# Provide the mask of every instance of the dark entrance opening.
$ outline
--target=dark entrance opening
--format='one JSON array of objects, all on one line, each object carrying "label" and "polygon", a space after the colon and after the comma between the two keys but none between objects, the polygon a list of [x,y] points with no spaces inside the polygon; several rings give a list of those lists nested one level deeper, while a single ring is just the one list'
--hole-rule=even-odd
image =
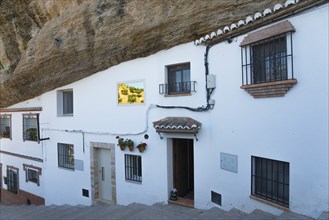
[{"label": "dark entrance opening", "polygon": [[173,184],[177,191],[177,196],[183,198],[187,199],[194,200],[194,162],[193,143],[193,139],[173,139]]}]

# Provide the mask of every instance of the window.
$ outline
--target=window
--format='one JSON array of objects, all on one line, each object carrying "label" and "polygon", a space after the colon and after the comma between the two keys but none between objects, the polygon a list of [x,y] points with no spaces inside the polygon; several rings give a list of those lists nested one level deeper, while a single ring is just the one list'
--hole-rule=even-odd
[{"label": "window", "polygon": [[267,28],[254,32],[245,37],[241,44],[242,76],[242,84],[247,85],[272,82],[282,81],[290,79],[294,79],[293,72],[293,60],[292,37],[292,32],[296,29],[287,21],[286,21]]},{"label": "window", "polygon": [[184,63],[186,64],[182,64],[167,66],[167,84],[160,84],[159,87],[159,93],[162,94],[174,95],[177,94],[188,94],[192,92],[192,91],[195,92],[195,86],[196,82],[194,81],[190,81],[190,63]]},{"label": "window", "polygon": [[0,115],[0,138],[7,138],[11,139],[11,115]]},{"label": "window", "polygon": [[58,111],[58,115],[61,116],[72,116],[73,114],[73,90],[63,90],[57,92],[57,101],[58,107],[57,105]]},{"label": "window", "polygon": [[141,157],[142,156],[125,154],[125,179],[128,180],[136,182],[142,182],[142,170],[141,161]]},{"label": "window", "polygon": [[26,174],[26,179],[25,177],[26,182],[31,182],[36,183],[39,187],[40,183],[39,175],[41,175],[41,171],[42,169],[38,167],[31,165],[23,164],[23,169],[25,170]]},{"label": "window", "polygon": [[287,80],[287,57],[286,38],[285,34],[277,37],[272,38],[265,41],[262,41],[251,45],[252,52],[251,53],[252,61],[251,70],[252,68],[253,77],[252,81],[254,84],[259,83],[275,81],[283,80]]},{"label": "window", "polygon": [[18,193],[18,173],[19,169],[15,167],[11,166],[7,166],[7,183],[8,191],[9,191],[16,194]]},{"label": "window", "polygon": [[23,140],[26,141],[37,141],[39,140],[38,133],[38,119],[39,115],[37,114],[23,114]]},{"label": "window", "polygon": [[58,166],[61,167],[74,170],[74,147],[72,144],[68,144],[58,143]]},{"label": "window", "polygon": [[257,157],[252,156],[251,161],[252,168],[251,183],[251,194],[254,196],[285,207],[289,208],[289,163],[280,161],[263,158]]}]

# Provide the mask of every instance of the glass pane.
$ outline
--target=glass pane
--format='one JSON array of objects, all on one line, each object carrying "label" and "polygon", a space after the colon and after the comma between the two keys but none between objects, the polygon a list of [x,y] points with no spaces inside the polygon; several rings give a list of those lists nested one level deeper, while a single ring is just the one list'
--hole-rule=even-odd
[{"label": "glass pane", "polygon": [[10,138],[11,136],[10,120],[10,116],[1,116],[0,119],[0,137],[6,138]]},{"label": "glass pane", "polygon": [[23,119],[23,124],[24,130],[23,132],[24,140],[36,141],[38,140],[37,131],[37,116],[33,115],[25,115]]},{"label": "glass pane", "polygon": [[71,91],[67,91],[63,92],[63,114],[73,114],[73,92]]},{"label": "glass pane", "polygon": [[168,69],[168,93],[185,93],[190,92],[190,84],[186,83],[190,81],[190,65],[188,64],[178,64],[180,65],[169,66]]}]

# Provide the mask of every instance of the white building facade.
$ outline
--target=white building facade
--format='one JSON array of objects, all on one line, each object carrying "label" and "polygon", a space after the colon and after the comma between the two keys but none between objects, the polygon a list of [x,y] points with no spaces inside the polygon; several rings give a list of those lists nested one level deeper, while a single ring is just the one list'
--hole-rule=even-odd
[{"label": "white building facade", "polygon": [[[205,58],[206,46],[188,43],[145,57],[122,63],[74,83],[62,87],[25,102],[0,110],[2,131],[10,127],[10,137],[3,132],[0,140],[1,174],[1,186],[5,192],[16,185],[17,191],[28,192],[43,199],[45,204],[77,204],[92,205],[97,199],[125,205],[134,202],[149,204],[169,201],[172,188],[176,188],[179,197],[189,197],[193,207],[203,209],[218,207],[228,210],[234,207],[248,213],[257,208],[276,214],[288,209],[295,212],[317,218],[322,211],[328,211],[328,132],[328,24],[328,4],[322,4],[297,14],[260,27],[240,35],[231,37],[228,30],[226,40],[212,44]],[[121,150],[117,144],[119,138],[130,139],[136,144],[134,150]],[[34,126],[34,119],[24,120],[24,116],[38,117],[37,139],[33,138],[33,128],[24,139],[23,130]],[[140,142],[147,143],[146,150],[141,153],[136,147]],[[28,169],[36,171],[29,174],[36,178],[26,177]],[[16,170],[17,178],[12,171],[8,177],[10,169]],[[205,71],[205,59],[208,66],[209,71]],[[19,180],[10,183],[14,177]]]}]

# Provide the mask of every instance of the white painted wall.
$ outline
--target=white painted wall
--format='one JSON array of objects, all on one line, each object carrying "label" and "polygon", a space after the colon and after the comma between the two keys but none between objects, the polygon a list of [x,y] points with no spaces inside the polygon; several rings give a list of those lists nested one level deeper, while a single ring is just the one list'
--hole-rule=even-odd
[{"label": "white painted wall", "polygon": [[[43,159],[43,144],[32,141],[23,141],[23,118],[22,114],[35,113],[42,113],[40,112],[10,112],[11,116],[12,130],[12,139],[8,139],[6,138],[0,139],[0,150],[21,155],[23,155],[40,159]],[[39,176],[40,186],[35,183],[25,181],[26,177],[25,178],[26,173],[23,169],[23,164],[31,165],[42,168],[43,166],[42,162],[24,159],[5,154],[0,154],[0,161],[2,164],[2,177],[6,176],[7,165],[15,167],[19,169],[19,189],[26,191],[39,196],[43,197],[44,193],[44,180],[43,169],[42,171],[42,175]],[[11,106],[13,108],[41,107],[40,98],[38,97],[25,102],[24,102]],[[40,114],[40,125],[44,126],[45,119],[43,114]],[[2,179],[2,186],[7,190],[7,186],[4,183],[3,178]]]},{"label": "white painted wall", "polygon": [[289,20],[297,31],[293,34],[294,54],[294,75],[299,82],[282,98],[255,99],[246,92],[239,88],[241,81],[241,66],[239,45],[244,36],[234,39],[231,44],[223,43],[212,48],[210,54],[211,69],[217,71],[217,88],[214,97],[217,103],[215,111],[211,112],[211,120],[219,123],[211,124],[217,128],[210,130],[211,140],[217,139],[216,159],[212,160],[214,167],[218,167],[220,152],[235,154],[239,157],[238,174],[232,173],[218,169],[212,182],[212,187],[222,194],[225,208],[234,206],[244,210],[250,211],[257,207],[270,211],[276,211],[271,208],[249,198],[250,192],[250,168],[252,155],[285,161],[290,163],[290,210],[316,217],[321,210],[328,210],[328,94],[328,27],[328,4],[317,10],[308,11]]},{"label": "white painted wall", "polygon": [[[147,113],[150,105],[181,105],[195,107],[206,105],[204,66],[204,46],[196,46],[192,43],[181,45],[155,54],[151,56],[123,63],[71,84],[57,89],[73,89],[74,97],[74,117],[57,117],[56,90],[44,94],[37,99],[36,106],[43,105],[42,120],[45,129],[42,134],[51,140],[43,142],[44,174],[46,204],[92,204],[91,198],[82,197],[82,188],[88,189],[91,195],[90,154],[90,142],[117,143],[116,135],[124,133],[137,144],[143,140],[147,142],[148,148],[142,155],[143,180],[141,184],[126,182],[124,176],[124,153],[118,147],[115,151],[117,204],[127,204],[134,202],[151,204],[168,200],[172,180],[168,175],[170,166],[170,149],[168,145],[170,138],[183,137],[176,135],[167,135],[161,140],[152,126],[152,122],[169,116],[185,116],[194,118],[203,124],[198,136],[199,140],[194,142],[195,207],[205,209],[217,206],[210,201],[211,190],[222,194],[222,208],[227,210],[233,207],[249,212],[257,208],[277,214],[283,212],[271,206],[261,203],[250,198],[251,179],[250,174],[252,155],[289,162],[290,166],[290,207],[292,211],[315,217],[328,208],[328,65],[328,14],[328,4],[288,19],[297,31],[293,34],[294,54],[294,73],[298,82],[284,97],[278,98],[255,99],[241,88],[241,62],[239,45],[245,35],[234,39],[231,44],[224,42],[212,47],[209,54],[209,73],[217,75],[217,87],[212,98],[216,101],[215,109],[205,113],[197,113],[179,109],[169,110],[153,108]],[[165,82],[165,65],[191,62],[191,80],[197,81],[197,91],[190,96],[168,97],[158,94],[158,85]],[[117,82],[145,80],[145,103],[141,105],[125,106],[117,106]],[[57,155],[57,143],[65,143],[74,144],[76,159],[84,160],[84,171],[74,171],[58,168]],[[238,174],[220,169],[220,152],[238,155]],[[85,134],[85,152],[83,152],[83,141],[81,133],[66,132],[73,130],[84,130]],[[15,145],[1,140],[1,149],[6,149]],[[146,129],[150,139],[144,140],[143,134],[133,135]],[[24,148],[33,149],[24,143]],[[133,154],[140,154],[136,149]],[[40,154],[40,148],[35,154]],[[194,136],[184,136],[190,138]]]}]

